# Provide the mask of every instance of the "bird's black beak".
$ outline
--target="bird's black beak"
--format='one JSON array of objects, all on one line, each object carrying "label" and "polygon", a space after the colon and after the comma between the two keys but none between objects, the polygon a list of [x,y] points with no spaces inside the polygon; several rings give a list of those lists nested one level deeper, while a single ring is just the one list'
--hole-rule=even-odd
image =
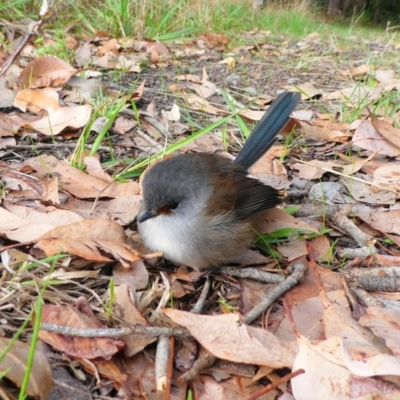
[{"label": "bird's black beak", "polygon": [[157,216],[158,214],[153,210],[149,210],[142,214],[141,216],[138,220],[139,223],[142,223],[147,220]]}]

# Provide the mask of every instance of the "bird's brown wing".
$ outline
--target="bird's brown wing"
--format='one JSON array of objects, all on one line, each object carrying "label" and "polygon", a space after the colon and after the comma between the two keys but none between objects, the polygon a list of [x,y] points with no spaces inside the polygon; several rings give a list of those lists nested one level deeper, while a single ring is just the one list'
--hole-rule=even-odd
[{"label": "bird's brown wing", "polygon": [[235,220],[243,220],[254,216],[281,203],[282,199],[278,190],[270,186],[264,184],[258,180],[248,176],[246,171],[239,166],[222,157],[213,156],[213,168],[212,175],[215,179],[213,181],[214,189],[209,201],[207,209],[209,215],[227,214],[233,214]]},{"label": "bird's brown wing", "polygon": [[252,217],[266,210],[274,207],[278,205],[283,201],[279,191],[271,186],[265,185],[259,181],[250,177],[241,175],[237,175],[235,178],[235,185],[237,193],[234,208],[235,215],[240,220]]}]

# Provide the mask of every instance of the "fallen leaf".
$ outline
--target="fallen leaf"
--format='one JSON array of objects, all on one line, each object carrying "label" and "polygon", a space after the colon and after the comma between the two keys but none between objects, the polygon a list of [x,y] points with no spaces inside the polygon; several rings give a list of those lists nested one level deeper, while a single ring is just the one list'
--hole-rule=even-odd
[{"label": "fallen leaf", "polygon": [[[132,301],[132,297],[135,294],[131,292],[129,285],[125,284],[116,285],[114,291],[114,312],[116,316],[126,324],[126,326],[133,326],[137,324],[148,326],[148,322],[139,311],[136,306]],[[157,337],[152,337],[140,336],[133,334],[122,337],[122,339],[125,343],[124,354],[126,357],[130,357],[142,351],[147,345],[156,341]]]},{"label": "fallen leaf", "polygon": [[398,245],[400,245],[400,238],[399,234],[400,230],[400,210],[390,210],[383,212],[360,212],[355,215],[362,220],[367,223],[373,228],[385,234],[390,234],[390,238]]},{"label": "fallen leaf", "polygon": [[235,362],[269,366],[275,368],[291,367],[296,350],[289,342],[281,343],[274,335],[263,329],[245,325],[240,321],[240,317],[234,314],[216,315],[211,316],[201,315],[170,309],[163,309],[164,314],[170,318],[176,323],[187,328],[197,341],[212,354],[217,357]]},{"label": "fallen leaf", "polygon": [[377,118],[373,115],[370,116],[371,120],[371,121],[377,132],[391,144],[395,146],[400,149],[400,129],[399,129],[388,123]]},{"label": "fallen leaf", "polygon": [[34,60],[27,64],[25,68],[22,71],[19,78],[25,88],[54,87],[61,86],[68,81],[70,77],[74,75],[79,70],[77,70],[61,59],[54,57],[42,57]]},{"label": "fallen leaf", "polygon": [[[119,339],[96,337],[85,337],[67,336],[43,330],[39,330],[39,338],[67,355],[79,358],[92,359],[99,357],[109,361],[114,354],[124,347],[124,342]],[[42,322],[82,329],[106,329],[108,328],[97,320],[85,298],[79,297],[74,306],[45,304],[43,307],[42,318]]]},{"label": "fallen leaf", "polygon": [[[28,360],[31,356],[30,351],[30,344],[17,340],[8,351],[4,354],[4,358],[0,361],[0,374],[14,383],[19,389],[23,382],[25,373],[28,366]],[[40,350],[36,348],[32,362],[33,362],[29,377],[29,381],[25,392],[30,396],[35,398],[48,399],[53,385],[52,369],[48,360]],[[2,354],[6,347],[10,345],[11,339],[0,336],[0,351]]]},{"label": "fallen leaf", "polygon": [[46,116],[36,121],[24,124],[23,126],[37,131],[45,135],[56,135],[61,132],[64,128],[69,127],[77,129],[86,125],[90,118],[92,109],[92,106],[88,105],[81,105],[83,106],[69,107],[62,107]]},{"label": "fallen leaf", "polygon": [[373,66],[369,64],[365,64],[357,67],[352,68],[342,72],[341,75],[346,76],[348,76],[354,78],[363,77],[370,73],[372,70],[373,72]]},{"label": "fallen leaf", "polygon": [[46,233],[39,238],[35,247],[41,249],[48,257],[63,252],[77,255],[87,260],[102,262],[109,262],[113,260],[103,255],[105,253],[111,255],[125,266],[130,266],[130,263],[142,260],[137,252],[126,243],[126,236],[123,228],[115,222],[105,219],[96,219],[94,220],[84,220],[80,222],[58,227]]},{"label": "fallen leaf", "polygon": [[42,110],[46,110],[50,114],[59,109],[59,96],[57,92],[53,89],[49,88],[45,88],[41,89],[27,89],[19,91],[15,97],[13,105],[23,111],[23,112],[30,111],[34,113],[37,113]]},{"label": "fallen leaf", "polygon": [[47,176],[48,173],[52,173],[58,177],[61,187],[78,198],[82,199],[89,198],[106,197],[115,198],[133,195],[139,193],[139,186],[137,182],[131,181],[123,183],[113,183],[110,185],[109,179],[105,180],[94,178],[63,161],[59,161],[55,157],[43,155],[36,158],[28,159],[25,163],[41,174]]},{"label": "fallen leaf", "polygon": [[400,148],[387,141],[383,136],[381,136],[374,126],[370,120],[364,120],[355,131],[352,140],[352,144],[357,146],[363,149],[368,150],[374,152],[379,152],[379,154],[386,155],[390,157],[395,157],[400,155]]}]

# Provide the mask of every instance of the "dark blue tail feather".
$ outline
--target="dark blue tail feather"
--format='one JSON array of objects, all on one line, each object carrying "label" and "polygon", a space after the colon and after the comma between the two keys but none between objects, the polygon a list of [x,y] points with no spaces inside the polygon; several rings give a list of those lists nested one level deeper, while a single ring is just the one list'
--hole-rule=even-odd
[{"label": "dark blue tail feather", "polygon": [[297,92],[283,92],[276,98],[257,125],[245,143],[234,162],[238,164],[245,170],[249,169],[273,144],[278,133],[283,129],[290,119],[290,115],[300,100],[301,94]]}]

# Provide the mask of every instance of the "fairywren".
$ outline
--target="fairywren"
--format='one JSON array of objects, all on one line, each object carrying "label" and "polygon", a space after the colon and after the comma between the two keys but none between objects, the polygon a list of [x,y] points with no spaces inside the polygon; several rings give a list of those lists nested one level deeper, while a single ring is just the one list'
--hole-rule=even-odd
[{"label": "fairywren", "polygon": [[284,92],[274,101],[253,131],[236,158],[234,162],[220,155],[203,153],[178,155],[158,163],[145,174],[143,181],[143,201],[138,216],[138,230],[146,246],[153,251],[162,251],[167,259],[198,269],[222,265],[231,262],[238,262],[242,253],[248,249],[254,237],[253,223],[260,213],[279,204],[281,197],[278,190],[248,176],[247,171],[274,143],[276,135],[282,130],[289,120],[289,116],[300,100],[300,93]]}]

